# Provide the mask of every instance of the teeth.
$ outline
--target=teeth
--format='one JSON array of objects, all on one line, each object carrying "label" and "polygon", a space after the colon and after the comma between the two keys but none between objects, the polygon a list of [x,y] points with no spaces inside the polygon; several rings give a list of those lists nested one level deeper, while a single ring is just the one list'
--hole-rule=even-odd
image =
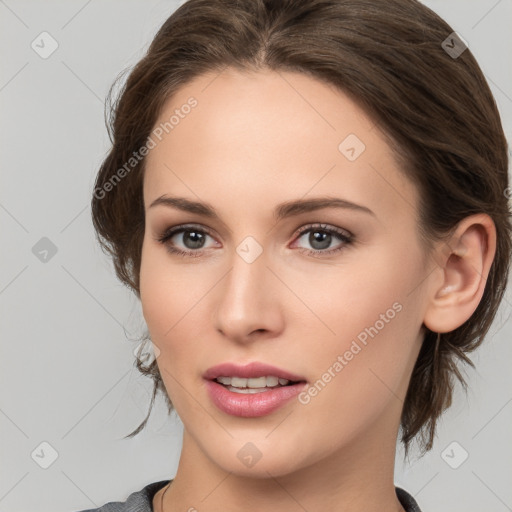
[{"label": "teeth", "polygon": [[[279,380],[277,377],[273,376],[267,376],[266,378],[265,376],[266,382],[266,387],[274,387],[278,385],[279,384]],[[283,382],[287,383],[289,382],[285,379],[280,379],[284,381]]]},{"label": "teeth", "polygon": [[231,378],[229,377],[220,376],[215,379],[220,383],[226,385],[230,385],[231,383]]},{"label": "teeth", "polygon": [[220,383],[226,386],[240,389],[244,388],[255,389],[257,393],[261,389],[275,387],[279,385],[283,386],[288,384],[290,381],[286,379],[279,378],[275,376],[264,376],[256,378],[245,378],[235,377],[219,376],[216,380]]},{"label": "teeth", "polygon": [[253,394],[262,392],[266,392],[270,390],[271,389],[266,387],[258,388],[239,388],[231,386],[227,386],[227,389],[230,391],[243,394]]}]

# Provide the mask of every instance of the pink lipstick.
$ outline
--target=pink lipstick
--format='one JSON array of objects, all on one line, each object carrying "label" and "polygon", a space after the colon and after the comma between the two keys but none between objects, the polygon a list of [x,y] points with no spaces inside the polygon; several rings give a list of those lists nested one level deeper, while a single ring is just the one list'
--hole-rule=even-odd
[{"label": "pink lipstick", "polygon": [[256,362],[254,362],[243,366],[231,363],[224,363],[208,369],[203,376],[206,381],[207,390],[211,400],[221,411],[234,416],[245,417],[260,417],[271,413],[284,405],[297,395],[306,387],[307,383],[305,378],[274,366]]}]

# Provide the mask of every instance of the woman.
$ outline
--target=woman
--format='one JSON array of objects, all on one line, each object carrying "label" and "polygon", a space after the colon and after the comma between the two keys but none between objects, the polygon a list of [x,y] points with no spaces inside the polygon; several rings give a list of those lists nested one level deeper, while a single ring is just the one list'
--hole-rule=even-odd
[{"label": "woman", "polygon": [[454,375],[465,385],[456,360],[472,363],[466,354],[480,345],[491,324],[506,287],[511,249],[507,146],[496,105],[479,67],[463,40],[437,15],[415,0],[242,0],[188,0],[163,24],[144,58],[135,66],[113,108],[112,147],[98,174],[92,204],[93,221],[102,247],[112,255],[117,275],[139,297],[156,357],[149,366],[137,361],[138,369],[151,377],[171,408],[176,410],[184,425],[182,453],[175,478],[150,484],[123,503],[109,503],[108,510],[173,511],[266,510],[420,511],[412,495],[392,483],[397,435],[407,451],[415,438],[424,453],[432,448],[437,420],[451,402]]}]

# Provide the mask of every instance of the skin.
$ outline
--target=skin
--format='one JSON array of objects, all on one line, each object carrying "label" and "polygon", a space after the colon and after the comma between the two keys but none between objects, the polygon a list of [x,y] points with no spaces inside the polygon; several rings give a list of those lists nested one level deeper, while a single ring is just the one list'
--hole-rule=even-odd
[{"label": "skin", "polygon": [[[146,226],[140,274],[141,303],[152,341],[160,351],[157,362],[168,393],[184,425],[183,447],[176,475],[164,498],[164,512],[195,509],[200,511],[275,510],[286,512],[303,510],[396,512],[403,510],[395,494],[393,476],[398,427],[406,390],[427,327],[437,332],[450,332],[470,317],[480,301],[495,249],[495,228],[489,216],[477,215],[463,219],[449,240],[437,243],[428,257],[418,235],[418,190],[399,168],[384,135],[351,99],[330,85],[298,73],[263,71],[242,73],[228,68],[221,73],[208,73],[188,84],[166,102],[155,127],[193,96],[199,103],[147,154],[144,181]],[[360,333],[377,322],[397,302],[403,307],[307,405],[294,399],[273,413],[259,418],[238,418],[222,412],[209,400],[202,374],[211,366],[228,361],[244,364],[254,361],[269,363],[305,377],[310,384],[316,382],[350,346]],[[369,208],[375,215],[351,209],[327,208],[275,221],[271,214],[278,203],[321,196],[339,197]],[[204,251],[197,257],[170,254],[157,239],[167,228],[187,223],[207,231],[202,248],[197,249],[189,233],[177,233],[167,244],[189,252]],[[219,220],[151,203],[164,194],[210,203],[219,214]],[[299,235],[296,230],[318,222],[351,232],[354,240],[346,244],[333,234],[331,243],[323,246],[310,238],[316,228]],[[356,134],[367,148],[352,162],[337,147],[350,134]],[[262,248],[261,256],[249,264],[235,250],[247,236],[252,236]],[[249,441],[261,452],[261,459],[250,468],[241,463],[236,453]],[[154,511],[159,511],[163,488],[153,498]],[[342,251],[325,255],[326,251],[343,246]],[[323,250],[324,254],[307,254],[312,249]]]}]

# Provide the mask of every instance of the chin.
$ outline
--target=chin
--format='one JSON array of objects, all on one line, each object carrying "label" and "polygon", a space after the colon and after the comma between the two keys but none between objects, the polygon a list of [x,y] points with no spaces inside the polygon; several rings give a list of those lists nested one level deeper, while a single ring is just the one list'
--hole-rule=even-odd
[{"label": "chin", "polygon": [[312,457],[303,458],[306,454],[297,450],[297,445],[290,436],[288,444],[276,435],[273,439],[266,438],[268,431],[260,437],[253,435],[246,435],[234,438],[219,440],[208,438],[203,446],[205,453],[211,461],[225,472],[241,477],[260,479],[283,476],[302,469],[314,462]]}]

